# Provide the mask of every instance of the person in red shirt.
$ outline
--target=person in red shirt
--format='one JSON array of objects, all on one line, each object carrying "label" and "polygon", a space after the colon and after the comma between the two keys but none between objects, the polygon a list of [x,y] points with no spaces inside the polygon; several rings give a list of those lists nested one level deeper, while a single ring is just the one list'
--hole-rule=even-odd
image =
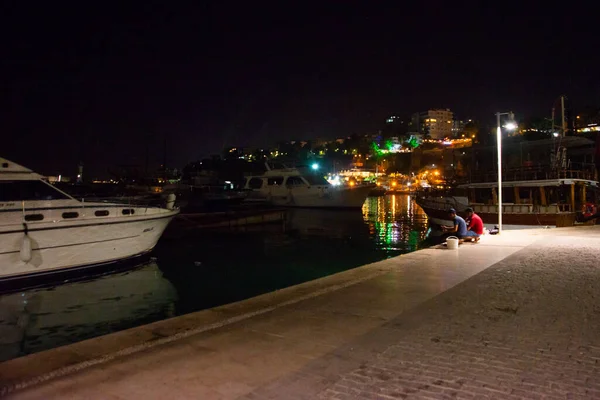
[{"label": "person in red shirt", "polygon": [[475,241],[478,241],[480,236],[483,234],[483,222],[481,218],[475,213],[471,207],[465,209],[467,225],[467,233],[464,238],[472,237]]}]

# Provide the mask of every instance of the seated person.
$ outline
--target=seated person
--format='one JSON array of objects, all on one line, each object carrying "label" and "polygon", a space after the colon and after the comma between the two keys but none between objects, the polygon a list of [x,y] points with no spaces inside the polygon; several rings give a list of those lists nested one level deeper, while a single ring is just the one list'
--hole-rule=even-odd
[{"label": "seated person", "polygon": [[476,241],[478,241],[480,236],[483,234],[483,223],[481,218],[475,213],[474,213],[473,209],[469,207],[465,210],[467,218],[466,217],[467,226],[467,230],[465,238],[471,238]]},{"label": "seated person", "polygon": [[443,231],[447,233],[446,237],[452,235],[461,239],[467,236],[467,226],[465,220],[461,217],[457,215],[455,209],[451,208],[448,212],[450,218],[453,222],[453,226],[446,226],[442,225],[441,227]]}]

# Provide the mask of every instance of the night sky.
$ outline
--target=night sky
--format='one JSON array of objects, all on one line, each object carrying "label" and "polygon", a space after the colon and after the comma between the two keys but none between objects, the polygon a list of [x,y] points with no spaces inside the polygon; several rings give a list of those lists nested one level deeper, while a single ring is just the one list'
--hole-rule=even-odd
[{"label": "night sky", "polygon": [[264,145],[287,139],[343,136],[377,130],[388,115],[404,115],[436,107],[451,108],[457,117],[491,121],[495,111],[515,110],[517,117],[548,116],[554,100],[563,93],[568,95],[574,107],[600,106],[598,34],[593,10],[571,9],[569,2],[558,8],[525,6],[483,7],[488,3],[459,7],[450,2],[424,2],[422,6],[400,4],[395,8],[383,8],[370,1],[355,7],[346,2],[332,2],[330,6],[309,7],[304,3],[281,2],[280,7],[258,2],[234,2],[184,7],[174,2],[83,2],[60,6],[61,2],[28,2],[6,1],[0,11],[1,34],[0,155],[48,174],[74,174],[78,161],[83,161],[89,174],[100,174],[114,164],[144,164],[147,145],[153,166],[161,162],[166,138],[169,165],[177,166],[221,150],[224,145]]}]

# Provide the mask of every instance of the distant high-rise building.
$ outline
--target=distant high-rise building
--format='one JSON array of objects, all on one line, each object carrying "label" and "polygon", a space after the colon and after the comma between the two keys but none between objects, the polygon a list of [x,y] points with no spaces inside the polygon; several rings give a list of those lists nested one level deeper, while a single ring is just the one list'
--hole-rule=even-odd
[{"label": "distant high-rise building", "polygon": [[453,120],[453,113],[448,109],[433,109],[427,111],[413,114],[411,122],[411,126],[418,132],[422,134],[428,134],[433,139],[442,139],[452,136]]}]

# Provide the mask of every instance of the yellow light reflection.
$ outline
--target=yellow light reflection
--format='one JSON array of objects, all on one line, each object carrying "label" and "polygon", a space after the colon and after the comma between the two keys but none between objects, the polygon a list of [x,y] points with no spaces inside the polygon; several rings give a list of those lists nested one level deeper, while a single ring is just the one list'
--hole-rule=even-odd
[{"label": "yellow light reflection", "polygon": [[363,207],[363,218],[369,227],[369,231],[378,248],[392,254],[399,254],[418,249],[420,241],[425,239],[427,231],[427,218],[423,210],[414,203],[414,197],[407,195],[389,195],[384,197],[368,198]]}]

